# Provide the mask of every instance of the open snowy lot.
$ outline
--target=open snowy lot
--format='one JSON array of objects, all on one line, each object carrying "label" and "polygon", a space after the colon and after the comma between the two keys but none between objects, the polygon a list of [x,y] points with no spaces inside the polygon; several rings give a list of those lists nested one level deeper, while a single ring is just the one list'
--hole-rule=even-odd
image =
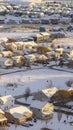
[{"label": "open snowy lot", "polygon": [[[25,89],[28,87],[30,88],[31,92],[36,92],[45,88],[49,87],[49,85],[47,81],[48,79],[48,81],[52,80],[53,86],[57,87],[59,89],[68,89],[68,88],[65,83],[66,83],[66,81],[73,78],[73,74],[71,73],[63,72],[55,70],[47,69],[49,68],[45,68],[39,69],[40,68],[32,70],[26,70],[25,72],[25,69],[22,71],[21,72],[13,73],[6,75],[0,76],[0,90],[1,94],[0,92],[1,95],[5,95],[6,93],[6,95],[10,94],[14,96],[23,94],[25,93]],[[14,87],[7,87],[8,82],[9,83],[15,83],[17,84],[16,87],[12,88]]]}]

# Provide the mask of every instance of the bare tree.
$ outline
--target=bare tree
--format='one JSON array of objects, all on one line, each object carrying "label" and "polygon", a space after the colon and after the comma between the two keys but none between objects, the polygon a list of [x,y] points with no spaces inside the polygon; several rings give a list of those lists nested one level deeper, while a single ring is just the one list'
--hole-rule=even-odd
[{"label": "bare tree", "polygon": [[62,117],[62,112],[60,110],[57,112],[58,116],[58,120],[60,123],[60,121]]},{"label": "bare tree", "polygon": [[49,87],[50,88],[54,86],[52,80],[48,80],[50,81],[47,80],[47,88]]},{"label": "bare tree", "polygon": [[25,90],[25,95],[24,93],[25,97],[26,102],[31,93],[31,91],[29,87],[28,86]]},{"label": "bare tree", "polygon": [[73,83],[73,79],[69,79],[66,83],[67,86],[70,87],[71,87]]}]

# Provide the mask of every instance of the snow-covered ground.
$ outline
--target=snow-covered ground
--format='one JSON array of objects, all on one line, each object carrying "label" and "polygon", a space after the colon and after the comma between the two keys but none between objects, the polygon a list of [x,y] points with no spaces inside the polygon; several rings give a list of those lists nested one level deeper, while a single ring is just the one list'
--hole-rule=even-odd
[{"label": "snow-covered ground", "polygon": [[[43,90],[42,89],[50,86],[48,84],[50,83],[47,83],[47,79],[48,81],[51,80],[52,80],[53,84],[53,86],[57,87],[59,89],[68,89],[68,88],[65,83],[66,83],[66,81],[73,78],[73,74],[71,73],[63,72],[55,70],[53,70],[46,68],[41,69],[31,70],[25,71],[25,68],[24,71],[11,74],[1,76],[0,79],[0,94],[3,95],[8,94],[6,95],[10,94],[16,96],[16,95],[20,95],[24,93],[26,88],[29,87],[31,91],[31,92],[35,92],[39,90]],[[17,83],[17,87],[16,88],[10,87],[6,87],[7,82],[8,83]]]},{"label": "snow-covered ground", "polygon": [[[47,66],[46,68],[40,69],[31,70],[19,72],[11,74],[6,75],[2,75],[0,78],[0,94],[3,95],[10,94],[15,95],[19,95],[24,93],[26,88],[29,87],[32,92],[35,92],[44,88],[48,87],[49,85],[47,81],[48,79],[48,81],[52,80],[53,84],[53,86],[57,87],[59,89],[68,89],[68,88],[65,83],[68,80],[72,78],[73,78],[73,74],[71,73],[63,72],[55,70],[48,69]],[[68,116],[67,118],[67,115],[62,114],[62,116],[60,122],[58,118],[58,113],[54,113],[53,117],[54,118],[46,121],[37,120],[37,122],[36,123],[32,121],[33,126],[25,127],[20,125],[18,126],[10,124],[10,127],[7,127],[6,130],[25,130],[23,129],[28,130],[40,130],[45,127],[49,128],[53,130],[72,130],[73,128],[73,126],[70,126],[69,122],[72,121],[73,121],[73,116]],[[17,87],[15,88],[7,88],[6,85],[8,83],[17,83]],[[64,120],[66,120],[66,123],[64,123]],[[10,71],[9,69],[8,72]]]}]

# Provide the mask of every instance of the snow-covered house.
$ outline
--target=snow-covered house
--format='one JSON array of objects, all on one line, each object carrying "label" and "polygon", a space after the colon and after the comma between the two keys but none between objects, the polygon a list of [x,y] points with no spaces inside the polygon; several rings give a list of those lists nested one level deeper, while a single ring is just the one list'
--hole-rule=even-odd
[{"label": "snow-covered house", "polygon": [[12,67],[13,66],[13,62],[12,58],[0,57],[0,67],[4,68],[8,67]]},{"label": "snow-covered house", "polygon": [[32,18],[32,24],[39,24],[40,23],[40,19],[38,18]]},{"label": "snow-covered house", "polygon": [[51,17],[50,15],[50,20],[52,24],[58,24],[60,20],[60,16],[58,15],[52,15]]},{"label": "snow-covered house", "polygon": [[57,47],[59,46],[64,48],[65,46],[65,48],[69,47],[72,48],[73,46],[73,38],[56,38],[58,39],[54,39],[53,42],[54,46]]},{"label": "snow-covered house", "polygon": [[41,24],[49,24],[50,22],[50,20],[48,16],[45,17],[45,16],[41,18]]},{"label": "snow-covered house", "polygon": [[17,50],[17,45],[14,43],[12,43],[8,45],[7,44],[6,48],[12,51]]},{"label": "snow-covered house", "polygon": [[49,27],[44,25],[39,27],[39,31],[42,33],[44,32],[48,32],[49,31]]},{"label": "snow-covered house", "polygon": [[[24,47],[28,48],[32,49],[30,48],[37,47],[37,44],[33,41],[26,41],[28,42],[23,42],[24,46]],[[32,40],[32,37],[29,37],[28,40],[31,38]]]},{"label": "snow-covered house", "polygon": [[45,102],[47,101],[43,102],[45,101],[40,101],[34,100],[36,101],[31,102],[30,109],[32,110],[34,118],[43,119],[45,119],[52,118],[53,114],[54,106],[50,103]]},{"label": "snow-covered house", "polygon": [[56,32],[52,31],[50,34],[50,38],[54,39],[55,38],[65,38],[65,34],[64,31],[60,31]]},{"label": "snow-covered house", "polygon": [[58,25],[59,26],[54,26],[51,31],[60,31],[64,30],[63,27],[62,27]]},{"label": "snow-covered house", "polygon": [[27,63],[32,63],[36,61],[36,58],[34,54],[29,54],[31,55],[25,55],[26,64]]},{"label": "snow-covered house", "polygon": [[17,50],[22,50],[24,46],[24,43],[22,42],[16,42],[14,43],[17,47]]},{"label": "snow-covered house", "polygon": [[18,107],[14,107],[6,111],[5,114],[8,120],[8,122],[12,122],[16,124],[20,124],[27,121],[27,120],[31,120],[32,116],[32,111],[30,111],[27,107],[23,106],[16,106]]},{"label": "snow-covered house", "polygon": [[64,24],[68,24],[71,23],[71,18],[66,17],[62,17],[61,19],[60,17],[60,23]]},{"label": "snow-covered house", "polygon": [[15,99],[13,99],[15,98],[10,95],[6,95],[8,96],[4,96],[0,97],[0,108],[3,110],[7,110],[14,106]]},{"label": "snow-covered house", "polygon": [[44,89],[43,90],[38,92],[34,94],[34,99],[42,101],[49,101],[50,99],[58,90],[56,87],[53,87]]},{"label": "snow-covered house", "polygon": [[43,41],[43,36],[41,34],[37,34],[32,36],[35,42],[39,42]]},{"label": "snow-covered house", "polygon": [[9,51],[3,51],[1,52],[4,58],[5,57],[12,57],[13,56],[13,52]]},{"label": "snow-covered house", "polygon": [[24,23],[26,24],[31,22],[31,20],[28,16],[27,18],[22,18],[21,23],[25,24]]},{"label": "snow-covered house", "polygon": [[38,56],[37,59],[38,62],[44,62],[48,60],[47,56],[46,56],[42,54]]},{"label": "snow-covered house", "polygon": [[41,33],[42,36],[43,34],[43,40],[45,41],[49,40],[49,33],[45,32]]},{"label": "snow-covered house", "polygon": [[12,57],[14,65],[15,66],[19,66],[19,67],[25,64],[25,58],[22,56],[15,56],[13,57]]}]

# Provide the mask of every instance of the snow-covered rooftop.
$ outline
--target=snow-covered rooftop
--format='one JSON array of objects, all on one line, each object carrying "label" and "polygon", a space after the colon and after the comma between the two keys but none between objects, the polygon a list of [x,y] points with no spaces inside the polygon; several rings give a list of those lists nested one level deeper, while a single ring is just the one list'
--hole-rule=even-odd
[{"label": "snow-covered rooftop", "polygon": [[53,93],[54,94],[59,90],[55,87],[51,87],[53,88],[43,89],[42,91],[46,96],[50,98],[52,95],[53,97]]}]

